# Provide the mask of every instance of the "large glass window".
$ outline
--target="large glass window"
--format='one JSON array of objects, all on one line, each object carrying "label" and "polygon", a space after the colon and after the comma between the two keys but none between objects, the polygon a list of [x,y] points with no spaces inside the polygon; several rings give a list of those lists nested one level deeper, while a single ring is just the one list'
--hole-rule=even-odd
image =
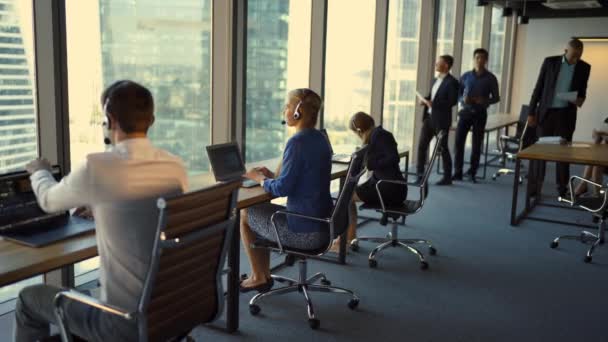
[{"label": "large glass window", "polygon": [[[494,7],[492,10],[492,17],[490,37],[490,41],[489,58],[488,69],[497,77],[499,86],[501,85],[503,70],[503,59],[505,44],[505,38],[506,18],[502,16],[502,9]],[[498,104],[489,107],[488,111],[491,115],[498,112]],[[502,89],[499,90],[502,94]]]},{"label": "large glass window", "polygon": [[247,161],[257,161],[280,157],[287,137],[287,128],[281,124],[283,108],[286,100],[286,95],[289,90],[308,87],[309,81],[311,14],[311,0],[249,0],[247,6],[247,16],[246,107],[246,149],[245,153]]},{"label": "large glass window", "polygon": [[384,97],[383,126],[393,133],[399,145],[403,147],[412,146],[414,133],[417,66],[418,62],[419,34],[421,5],[419,0],[389,1],[389,11],[387,41],[387,51],[385,85],[386,93],[390,95]]},{"label": "large glass window", "polygon": [[484,8],[483,6],[477,6],[477,0],[467,0],[465,6],[465,16],[464,29],[461,73],[471,70],[473,67],[473,53],[475,49],[483,47],[482,46],[481,38],[482,39],[483,24]]},{"label": "large glass window", "polygon": [[[350,117],[359,110],[370,114],[371,104],[371,94],[375,17],[376,2],[371,0],[328,0],[327,25],[326,56],[325,71],[324,126],[328,131],[334,151],[338,153],[352,153],[354,145],[360,145],[360,140],[349,130],[348,125]],[[410,31],[409,27],[402,25],[392,28],[400,33]],[[395,49],[400,49],[399,44]]]},{"label": "large glass window", "polygon": [[[33,9],[31,0],[1,0],[0,5],[0,174],[20,169],[31,160],[38,156],[37,135],[37,126],[35,72],[33,29]],[[31,284],[42,282],[42,275],[28,280],[0,288],[0,315],[13,308],[11,300],[15,298],[21,288]]]},{"label": "large glass window", "polygon": [[67,45],[71,160],[73,165],[82,161],[88,153],[104,150],[101,123],[103,119],[99,101],[101,91],[113,82],[123,79],[131,79],[149,88],[154,95],[156,119],[149,136],[155,145],[181,157],[192,174],[210,170],[204,147],[210,143],[211,71],[211,0],[189,0],[169,1],[147,0],[102,0],[94,1],[66,0]]},{"label": "large glass window", "polygon": [[436,56],[446,55],[444,54],[452,55],[454,46],[454,37],[457,0],[439,0],[437,28],[436,47]]},{"label": "large glass window", "polygon": [[[138,82],[150,89],[155,99],[155,123],[148,134],[155,145],[181,157],[184,161],[190,173],[198,173],[210,170],[204,147],[210,143],[211,79],[211,0],[182,0],[176,1],[140,0],[100,0],[96,1],[66,0],[66,14],[69,103],[69,119],[71,162],[73,166],[83,161],[87,154],[104,150],[101,124],[104,116],[99,101],[102,90],[117,80],[128,79]],[[94,270],[99,263],[96,258],[75,265],[76,283],[81,284],[96,277]]]}]

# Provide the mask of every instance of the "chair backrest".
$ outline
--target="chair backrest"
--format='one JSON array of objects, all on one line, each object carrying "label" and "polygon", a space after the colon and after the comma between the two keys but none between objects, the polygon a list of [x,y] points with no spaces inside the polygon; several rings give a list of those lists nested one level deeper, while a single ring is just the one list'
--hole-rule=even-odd
[{"label": "chair backrest", "polygon": [[349,209],[358,182],[364,170],[364,162],[368,147],[367,145],[361,148],[354,153],[353,154],[348,168],[346,177],[331,216],[330,233],[331,238],[333,239],[345,232],[348,227],[349,221]]},{"label": "chair backrest", "polygon": [[160,215],[150,270],[147,276],[141,301],[138,309],[144,321],[139,326],[141,336],[148,336],[148,341],[164,341],[172,337],[186,333],[196,326],[216,319],[222,310],[223,296],[221,281],[221,273],[225,258],[228,244],[236,227],[236,205],[240,181],[221,184],[198,191],[158,200]]}]

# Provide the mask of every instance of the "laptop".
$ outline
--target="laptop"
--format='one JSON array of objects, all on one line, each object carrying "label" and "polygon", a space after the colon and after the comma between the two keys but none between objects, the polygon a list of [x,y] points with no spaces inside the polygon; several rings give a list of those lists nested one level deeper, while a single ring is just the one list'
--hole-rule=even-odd
[{"label": "laptop", "polygon": [[332,163],[348,164],[350,163],[352,156],[349,154],[336,154],[334,153],[332,145],[327,132],[326,129],[320,129],[320,131],[326,139],[329,145],[331,154],[332,154]]},{"label": "laptop", "polygon": [[[39,247],[74,236],[93,231],[95,227],[93,221],[71,216],[68,210],[54,213],[46,213],[39,206],[35,195],[32,189],[28,172],[21,171],[0,175],[0,235],[6,239],[33,247]],[[55,179],[59,181],[64,176],[58,166],[54,166],[51,171]]]},{"label": "laptop", "polygon": [[258,186],[258,182],[242,177],[246,172],[245,166],[241,156],[240,150],[238,144],[233,142],[223,144],[211,145],[206,147],[207,154],[210,162],[215,179],[219,182],[233,181],[239,179],[243,180],[242,187],[246,188]]}]

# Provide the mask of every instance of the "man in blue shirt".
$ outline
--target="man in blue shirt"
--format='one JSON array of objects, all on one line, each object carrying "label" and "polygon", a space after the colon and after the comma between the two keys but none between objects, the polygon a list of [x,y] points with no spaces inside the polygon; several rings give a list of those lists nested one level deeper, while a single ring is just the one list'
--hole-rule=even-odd
[{"label": "man in blue shirt", "polygon": [[494,74],[486,69],[489,54],[487,50],[479,48],[474,51],[474,58],[475,68],[463,74],[460,81],[460,88],[459,92],[461,109],[459,113],[459,119],[456,132],[455,143],[455,156],[453,180],[462,180],[463,176],[462,170],[464,157],[464,149],[467,136],[469,130],[473,129],[472,144],[472,151],[470,161],[471,166],[467,173],[473,182],[476,182],[476,174],[479,164],[481,150],[487,118],[487,107],[500,101],[498,82]]},{"label": "man in blue shirt", "polygon": [[[587,84],[589,79],[591,66],[581,59],[583,51],[583,43],[577,39],[572,39],[568,44],[563,55],[548,57],[543,62],[536,85],[532,94],[529,108],[528,123],[530,127],[537,127],[537,136],[560,136],[567,141],[571,141],[575,130],[577,114],[577,107],[581,107],[586,97]],[[545,162],[531,162],[529,184],[532,196],[536,195],[544,180]],[[560,196],[565,196],[569,177],[569,163],[557,163],[556,172],[556,179]],[[567,94],[576,92],[574,97],[568,98]]]}]

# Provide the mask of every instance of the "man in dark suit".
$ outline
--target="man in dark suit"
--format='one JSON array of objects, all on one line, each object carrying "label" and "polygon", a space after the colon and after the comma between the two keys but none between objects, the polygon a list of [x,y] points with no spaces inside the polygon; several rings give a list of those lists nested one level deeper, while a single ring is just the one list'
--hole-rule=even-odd
[{"label": "man in dark suit", "polygon": [[[537,128],[538,137],[549,136],[560,136],[570,143],[576,126],[577,107],[581,107],[585,100],[588,80],[590,73],[591,65],[581,60],[583,49],[583,43],[577,39],[572,39],[568,44],[563,55],[548,57],[543,62],[536,85],[531,97],[528,119],[529,126]],[[536,195],[542,186],[545,173],[545,162],[532,162],[530,166],[530,172],[532,176],[529,180],[532,195]],[[556,172],[556,181],[560,196],[565,196],[570,175],[568,163],[557,163]],[[568,99],[563,95],[570,92],[576,92],[576,99]]]},{"label": "man in dark suit", "polygon": [[425,106],[423,117],[423,124],[420,135],[418,147],[418,157],[417,168],[418,182],[420,182],[427,162],[429,145],[433,137],[443,130],[444,134],[439,142],[441,149],[443,163],[444,175],[442,179],[435,184],[440,185],[448,185],[452,184],[452,161],[448,146],[448,135],[452,120],[452,108],[457,104],[458,98],[459,82],[449,72],[453,64],[453,57],[449,55],[444,55],[439,57],[435,64],[435,70],[438,74],[427,97],[420,104]]}]

